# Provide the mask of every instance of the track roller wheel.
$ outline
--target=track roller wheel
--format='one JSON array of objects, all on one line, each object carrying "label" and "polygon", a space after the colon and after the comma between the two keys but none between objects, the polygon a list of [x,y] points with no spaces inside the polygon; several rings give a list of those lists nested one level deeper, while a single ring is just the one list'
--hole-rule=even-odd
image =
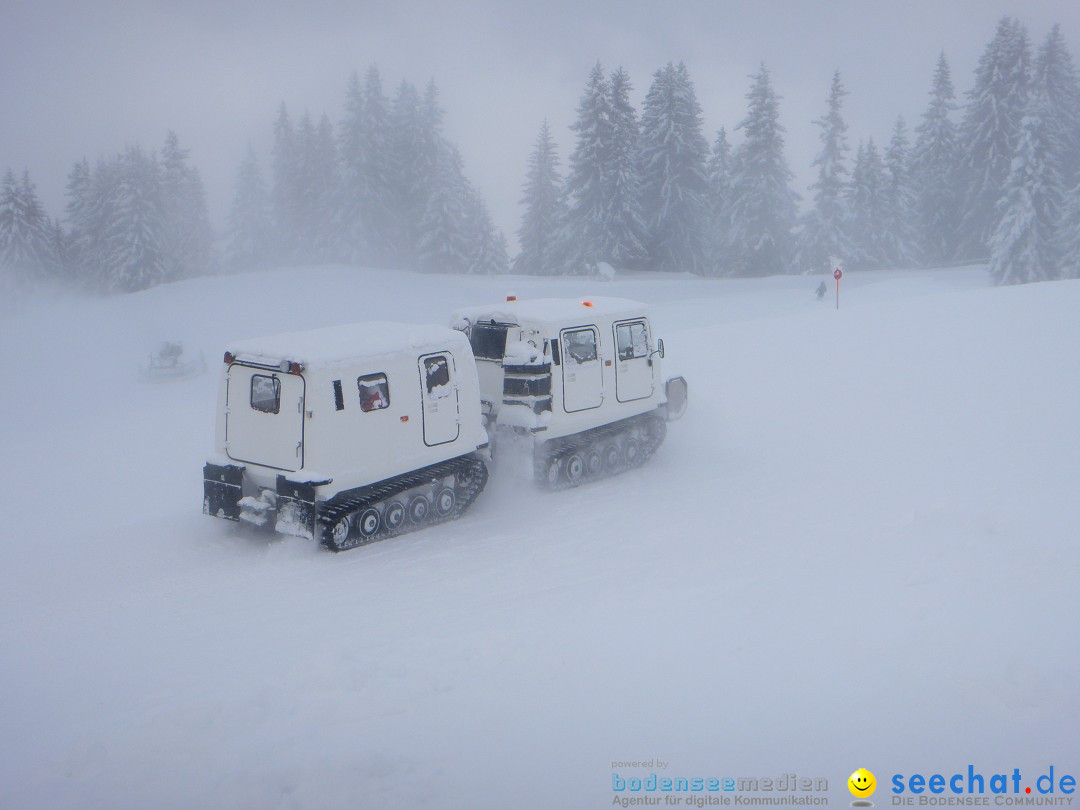
[{"label": "track roller wheel", "polygon": [[563,471],[567,482],[572,486],[579,485],[585,476],[586,466],[585,461],[580,453],[575,452],[567,455],[565,458]]},{"label": "track roller wheel", "polygon": [[369,541],[377,534],[382,525],[382,519],[377,509],[373,507],[368,507],[361,512],[357,518],[356,523],[357,532],[364,541]]},{"label": "track roller wheel", "polygon": [[451,514],[456,506],[457,500],[456,494],[453,488],[449,487],[444,487],[436,494],[434,502],[436,513],[441,517],[445,517]]},{"label": "track roller wheel", "polygon": [[427,520],[430,509],[430,503],[424,495],[415,495],[409,502],[406,508],[406,511],[409,522],[414,525],[418,525],[422,524]]},{"label": "track roller wheel", "polygon": [[393,501],[387,505],[383,515],[383,522],[387,529],[391,531],[395,531],[401,527],[406,519],[406,510],[404,505],[398,501]]},{"label": "track roller wheel", "polygon": [[603,444],[600,451],[602,459],[604,471],[609,474],[616,472],[621,466],[623,456],[619,446],[615,441],[608,441]]},{"label": "track roller wheel", "polygon": [[596,477],[602,473],[604,466],[603,457],[599,446],[594,444],[587,449],[584,455],[587,474],[591,477]]},{"label": "track roller wheel", "polygon": [[344,550],[351,547],[352,543],[350,539],[352,532],[352,527],[349,515],[343,515],[331,527],[326,536],[332,549],[337,551]]},{"label": "track roller wheel", "polygon": [[626,438],[623,444],[623,453],[627,467],[631,468],[636,466],[643,460],[641,450],[641,445],[635,437],[631,436]]},{"label": "track roller wheel", "polygon": [[548,487],[554,487],[558,484],[562,469],[562,459],[557,456],[552,456],[547,462],[546,469],[544,473],[544,479]]}]

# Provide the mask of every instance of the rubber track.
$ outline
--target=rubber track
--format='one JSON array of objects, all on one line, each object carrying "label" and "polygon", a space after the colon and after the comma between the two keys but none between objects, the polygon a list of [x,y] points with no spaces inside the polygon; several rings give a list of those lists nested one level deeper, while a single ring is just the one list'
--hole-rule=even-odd
[{"label": "rubber track", "polygon": [[[345,496],[340,495],[321,505],[316,521],[316,529],[321,542],[330,550],[342,551],[435,525],[457,518],[468,509],[485,486],[488,476],[487,466],[481,457],[469,454],[351,491]],[[330,539],[330,529],[341,517],[361,511],[373,506],[378,507],[388,500],[414,489],[418,491],[450,476],[454,477],[454,489],[457,496],[454,510],[446,516],[438,515],[432,502],[427,518],[420,524],[412,524],[407,518],[399,528],[391,530],[383,526],[371,538],[361,538],[354,525],[353,534],[354,543],[343,549],[336,548]]]},{"label": "rubber track", "polygon": [[[543,453],[536,460],[534,470],[536,479],[545,489],[558,490],[575,487],[585,483],[611,477],[634,467],[641,466],[654,454],[666,436],[666,422],[657,413],[649,412],[549,442],[557,447]],[[553,456],[564,460],[571,454],[585,449],[594,444],[599,444],[609,440],[619,440],[631,435],[640,441],[639,458],[632,467],[623,461],[615,471],[601,470],[599,475],[590,475],[587,471],[577,483],[569,483],[561,470],[558,482],[553,485],[547,480],[547,470]],[[655,429],[649,429],[654,424],[659,426]]]}]

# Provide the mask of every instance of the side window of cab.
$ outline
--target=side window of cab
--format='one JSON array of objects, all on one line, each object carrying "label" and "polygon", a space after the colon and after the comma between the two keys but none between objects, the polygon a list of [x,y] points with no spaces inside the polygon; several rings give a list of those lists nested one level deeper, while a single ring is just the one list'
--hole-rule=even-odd
[{"label": "side window of cab", "polygon": [[385,373],[377,373],[358,377],[357,382],[361,409],[364,413],[389,407],[390,401],[390,396],[387,377]]}]

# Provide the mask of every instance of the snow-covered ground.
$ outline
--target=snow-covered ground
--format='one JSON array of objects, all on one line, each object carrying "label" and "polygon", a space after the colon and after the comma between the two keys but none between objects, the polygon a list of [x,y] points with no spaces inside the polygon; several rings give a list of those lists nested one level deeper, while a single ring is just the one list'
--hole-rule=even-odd
[{"label": "snow-covered ground", "polygon": [[[992,289],[982,268],[845,275],[840,309],[813,297],[816,277],[718,281],[654,276],[598,281],[442,277],[337,268],[300,268],[192,281],[119,298],[42,300],[0,323],[4,383],[0,406],[2,521],[0,549],[0,808],[605,808],[612,804],[612,774],[648,776],[613,762],[662,759],[672,777],[803,776],[828,778],[831,805],[847,806],[847,775],[861,765],[878,774],[882,807],[892,773],[944,773],[1079,772],[1080,540],[1080,281]],[[667,350],[666,370],[690,381],[691,408],[647,467],[578,490],[546,494],[504,468],[462,520],[336,556],[293,538],[268,542],[201,514],[201,464],[211,449],[217,366],[229,340],[369,318],[443,324],[454,307],[501,300],[509,290],[523,296],[621,295],[650,302]],[[138,364],[165,337],[205,353],[211,373],[171,385],[139,383]]]}]

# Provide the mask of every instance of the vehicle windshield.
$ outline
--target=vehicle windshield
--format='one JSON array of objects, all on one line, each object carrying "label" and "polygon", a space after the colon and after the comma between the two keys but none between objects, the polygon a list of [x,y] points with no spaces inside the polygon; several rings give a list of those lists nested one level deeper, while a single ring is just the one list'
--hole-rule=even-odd
[{"label": "vehicle windshield", "polygon": [[479,359],[502,360],[504,356],[508,324],[497,324],[493,323],[483,324],[478,324],[471,325],[470,334],[470,340],[474,356]]}]

